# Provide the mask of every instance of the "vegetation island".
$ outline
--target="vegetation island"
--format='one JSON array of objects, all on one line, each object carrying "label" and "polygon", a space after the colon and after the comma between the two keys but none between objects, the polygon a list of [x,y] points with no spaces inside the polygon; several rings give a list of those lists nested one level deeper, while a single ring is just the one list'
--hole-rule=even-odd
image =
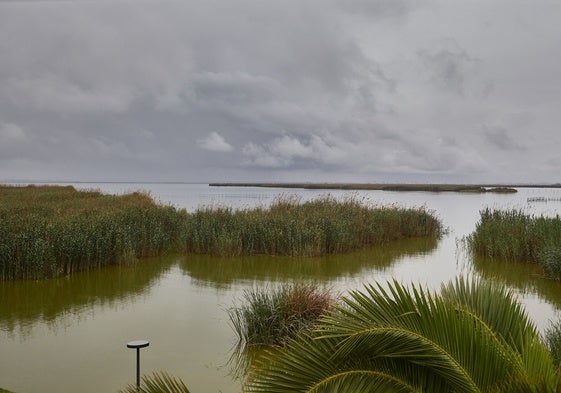
[{"label": "vegetation island", "polygon": [[[358,183],[210,183],[209,186],[218,187],[255,187],[278,188],[318,189],[333,190],[370,190],[393,191],[454,192],[462,192],[483,193],[487,192],[500,193],[513,193],[517,192],[515,188],[526,187],[531,187],[528,185],[497,185],[489,184],[485,185],[481,184],[414,184]],[[561,186],[561,185],[540,185],[539,187],[556,188]]]}]

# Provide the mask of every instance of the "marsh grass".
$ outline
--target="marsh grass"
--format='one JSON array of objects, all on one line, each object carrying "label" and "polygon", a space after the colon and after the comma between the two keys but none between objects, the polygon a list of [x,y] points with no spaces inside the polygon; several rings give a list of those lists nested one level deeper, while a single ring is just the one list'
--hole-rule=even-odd
[{"label": "marsh grass", "polygon": [[189,217],[187,240],[185,247],[186,252],[225,256],[258,255],[317,256],[328,254],[345,252],[374,245],[379,245],[402,239],[431,236],[436,237],[440,236],[442,229],[440,222],[432,213],[423,208],[407,209],[394,206],[384,207],[370,207],[355,198],[351,198],[341,201],[329,196],[302,203],[297,197],[279,197],[269,208],[262,207],[253,209],[237,210],[223,207],[200,209]]},{"label": "marsh grass", "polygon": [[27,187],[0,187],[0,279],[40,279],[67,275],[74,272],[114,264],[130,263],[141,257],[157,255],[178,248],[186,213],[167,206],[156,205],[148,195],[140,193],[117,196],[105,195],[95,191],[77,191],[73,187],[31,186]]},{"label": "marsh grass", "polygon": [[258,255],[276,255],[309,257],[349,251],[409,238],[438,237],[442,231],[441,223],[433,214],[423,208],[407,209],[393,206],[385,207],[370,207],[361,201],[352,198],[341,201],[328,197],[302,203],[295,197],[280,197],[269,207],[239,210],[223,207],[204,207],[191,214],[173,207],[156,204],[149,195],[137,192],[120,196],[104,195],[97,191],[78,191],[72,187],[48,186],[32,186],[24,187],[0,186],[0,280],[25,279],[39,279],[64,276],[75,272],[116,264],[128,264],[142,257],[159,255],[166,252],[177,252],[227,256]]},{"label": "marsh grass", "polygon": [[490,208],[480,211],[480,219],[476,225],[475,231],[466,238],[468,248],[477,255],[501,260],[539,263],[549,277],[561,280],[561,216],[549,217],[528,215],[523,210],[494,210]]},{"label": "marsh grass", "polygon": [[256,346],[283,345],[286,341],[300,333],[310,331],[318,320],[334,302],[334,298],[328,290],[311,283],[296,283],[292,284],[285,284],[276,289],[258,288],[244,291],[241,305],[228,310],[230,320],[240,343],[244,346]]}]

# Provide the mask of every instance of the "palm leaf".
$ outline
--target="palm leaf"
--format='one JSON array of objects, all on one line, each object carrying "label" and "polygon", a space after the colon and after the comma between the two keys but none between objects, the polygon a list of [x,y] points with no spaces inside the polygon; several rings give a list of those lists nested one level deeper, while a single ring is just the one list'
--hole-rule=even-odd
[{"label": "palm leaf", "polygon": [[189,393],[188,389],[180,379],[173,377],[164,372],[156,372],[149,376],[143,376],[140,388],[135,385],[128,385],[125,389],[120,391],[119,393]]},{"label": "palm leaf", "polygon": [[512,294],[503,288],[484,282],[460,278],[444,286],[440,293],[434,293],[414,285],[407,287],[396,281],[366,286],[364,291],[354,291],[344,298],[344,303],[321,319],[316,330],[311,335],[292,340],[286,348],[270,351],[256,366],[250,374],[245,388],[246,392],[400,392],[404,391],[483,392],[553,390],[559,385],[550,357],[536,329]]}]

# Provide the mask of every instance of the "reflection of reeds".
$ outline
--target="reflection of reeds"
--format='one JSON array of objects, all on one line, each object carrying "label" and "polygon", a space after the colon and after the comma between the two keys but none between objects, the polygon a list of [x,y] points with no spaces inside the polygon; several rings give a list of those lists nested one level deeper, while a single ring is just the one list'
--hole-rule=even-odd
[{"label": "reflection of reeds", "polygon": [[67,318],[72,318],[95,305],[112,307],[118,305],[130,304],[139,295],[146,292],[171,265],[177,261],[177,256],[172,255],[164,257],[155,257],[147,258],[145,262],[132,269],[119,267],[100,269],[86,273],[73,275],[68,277],[37,281],[8,281],[0,282],[0,331],[12,332],[19,329],[19,334],[24,337],[29,334],[29,329],[37,322],[47,323],[50,327],[67,323]]},{"label": "reflection of reeds", "polygon": [[297,279],[308,280],[313,280],[325,282],[342,277],[355,276],[361,274],[368,270],[384,271],[391,267],[393,263],[404,257],[431,253],[435,250],[439,240],[435,236],[402,240],[382,245],[364,248],[346,253],[330,254],[318,257],[300,257],[257,255],[234,257],[224,257],[205,255],[190,255],[180,260],[180,266],[198,285],[207,285],[219,287],[228,287],[236,281],[284,281]]},{"label": "reflection of reeds", "polygon": [[508,261],[517,261],[539,263],[547,274],[556,279],[561,279],[561,217],[531,216],[520,210],[496,210],[486,209],[480,212],[480,220],[477,224],[474,232],[466,238],[468,248],[476,255]]}]

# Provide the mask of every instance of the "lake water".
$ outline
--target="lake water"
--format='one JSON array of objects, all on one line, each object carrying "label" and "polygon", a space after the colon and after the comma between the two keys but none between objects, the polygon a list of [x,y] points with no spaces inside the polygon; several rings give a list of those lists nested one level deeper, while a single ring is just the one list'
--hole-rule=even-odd
[{"label": "lake water", "polygon": [[378,205],[423,206],[434,211],[450,231],[438,241],[414,240],[343,255],[318,258],[253,257],[243,258],[220,258],[204,256],[171,256],[144,260],[133,267],[106,269],[48,281],[0,282],[0,386],[21,393],[116,392],[135,380],[135,352],[125,347],[128,341],[147,338],[151,345],[141,352],[142,373],[163,370],[183,379],[192,392],[239,393],[241,384],[232,377],[228,361],[235,343],[235,335],[229,324],[227,310],[239,301],[244,290],[258,286],[272,286],[296,280],[312,280],[323,284],[342,294],[349,289],[359,289],[365,284],[395,278],[403,282],[419,282],[434,289],[460,274],[488,277],[503,282],[518,293],[528,312],[540,329],[546,329],[550,320],[558,319],[561,306],[561,284],[542,278],[536,266],[521,264],[517,265],[472,259],[458,247],[458,240],[473,231],[482,208],[521,208],[532,214],[561,215],[561,202],[528,202],[528,198],[561,199],[561,189],[520,188],[516,194],[476,194],[412,192],[303,190],[263,188],[212,187],[202,184],[80,184],[73,184],[78,189],[98,189],[106,193],[118,194],[139,190],[149,192],[156,201],[192,211],[201,206],[217,205],[244,208],[270,204],[278,195],[298,195],[305,200],[328,194],[338,198],[353,197]]}]

